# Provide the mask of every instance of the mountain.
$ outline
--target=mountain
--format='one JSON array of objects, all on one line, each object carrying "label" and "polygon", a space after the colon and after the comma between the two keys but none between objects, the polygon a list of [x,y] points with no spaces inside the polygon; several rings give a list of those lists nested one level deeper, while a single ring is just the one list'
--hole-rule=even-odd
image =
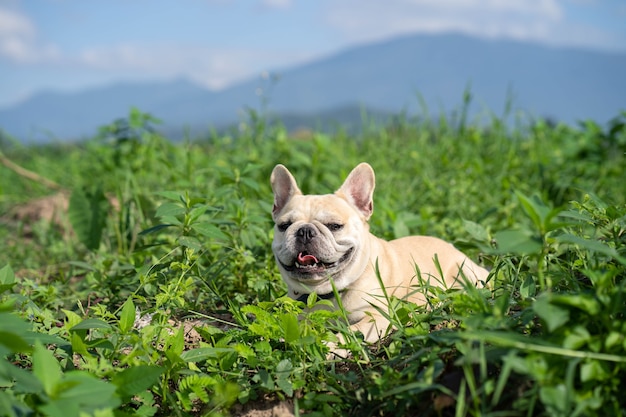
[{"label": "mountain", "polygon": [[[219,91],[210,91],[184,80],[158,83],[125,83],[74,93],[40,93],[17,105],[0,111],[0,127],[9,134],[25,140],[57,138],[75,138],[94,134],[98,126],[127,115],[129,108],[134,106],[163,120],[167,128],[180,129],[185,126],[197,132],[234,123],[241,118],[242,109],[259,107],[262,99],[266,99],[268,108],[273,114],[288,115],[293,121],[332,120],[333,110],[370,108],[386,114],[402,111],[415,112],[423,111],[420,103],[425,103],[430,114],[449,113],[461,105],[464,91],[469,88],[474,98],[473,113],[490,110],[500,115],[511,97],[514,109],[522,110],[533,116],[573,123],[581,119],[594,119],[602,124],[626,108],[626,54],[558,47],[508,40],[489,40],[454,34],[438,35],[412,35],[352,48],[301,66],[273,71],[280,76],[276,83],[254,78]],[[259,87],[268,89],[261,98],[256,94]]]},{"label": "mountain", "polygon": [[189,97],[195,101],[198,96],[211,96],[209,92],[184,80],[178,80],[173,82],[157,83],[121,83],[74,93],[43,92],[35,95],[22,103],[4,110],[0,110],[0,126],[5,132],[24,140],[44,141],[53,138],[68,138],[73,139],[86,135],[93,135],[99,126],[106,124],[118,118],[126,116],[131,106],[141,109],[153,109],[163,103],[169,103]]}]

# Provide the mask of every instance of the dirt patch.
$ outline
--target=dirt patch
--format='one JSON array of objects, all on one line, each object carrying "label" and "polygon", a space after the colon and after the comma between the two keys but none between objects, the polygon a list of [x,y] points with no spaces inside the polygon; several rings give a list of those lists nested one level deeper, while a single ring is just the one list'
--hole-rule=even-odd
[{"label": "dirt patch", "polygon": [[292,417],[295,415],[293,411],[294,407],[293,401],[289,400],[282,401],[274,399],[264,398],[257,401],[250,402],[246,404],[235,404],[230,410],[230,414],[235,417]]},{"label": "dirt patch", "polygon": [[[70,191],[63,190],[50,195],[34,199],[22,204],[17,205],[9,209],[8,213],[0,218],[1,221],[7,223],[21,223],[23,227],[24,238],[32,235],[34,225],[41,222],[47,223],[58,229],[64,237],[68,237],[72,235],[73,231],[68,218],[68,213],[70,197]],[[117,212],[120,208],[120,204],[117,198],[113,196],[108,196],[107,198],[111,207]]]},{"label": "dirt patch", "polygon": [[20,222],[24,224],[24,232],[28,234],[32,232],[32,225],[38,222],[43,221],[54,225],[64,231],[71,230],[67,216],[67,212],[69,207],[69,192],[62,191],[51,195],[31,200],[23,204],[17,205],[10,209],[7,215],[2,217],[4,221]]}]

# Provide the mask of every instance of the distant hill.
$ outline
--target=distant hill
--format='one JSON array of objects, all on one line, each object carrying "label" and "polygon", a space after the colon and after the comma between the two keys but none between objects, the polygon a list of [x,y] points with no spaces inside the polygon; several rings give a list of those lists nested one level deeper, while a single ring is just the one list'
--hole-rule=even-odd
[{"label": "distant hill", "polygon": [[[375,114],[389,114],[401,111],[419,112],[422,99],[431,114],[448,113],[461,105],[464,90],[469,87],[473,97],[473,112],[489,109],[497,114],[503,113],[508,98],[513,98],[513,107],[534,116],[572,123],[582,119],[595,119],[602,124],[626,108],[626,53],[612,53],[570,48],[560,48],[508,40],[488,40],[453,34],[442,35],[413,35],[355,47],[298,67],[274,70],[280,79],[265,93],[269,110],[274,114],[285,115],[301,124],[322,123],[345,122],[345,114],[357,115],[360,108],[376,109]],[[184,80],[158,83],[124,83],[73,93],[42,92],[15,106],[0,111],[0,129],[23,140],[69,139],[93,135],[97,127],[127,114],[130,107],[134,106],[163,120],[168,129],[179,130],[186,126],[196,133],[231,124],[241,118],[243,109],[259,107],[261,100],[256,89],[270,86],[269,81],[255,78],[219,91],[210,91]]]}]

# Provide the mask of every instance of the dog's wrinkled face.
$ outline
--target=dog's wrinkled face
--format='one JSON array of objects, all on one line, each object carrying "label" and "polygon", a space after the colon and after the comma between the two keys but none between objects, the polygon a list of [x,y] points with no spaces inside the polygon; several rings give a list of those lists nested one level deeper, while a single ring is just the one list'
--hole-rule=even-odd
[{"label": "dog's wrinkled face", "polygon": [[[332,292],[331,278],[338,290],[344,288],[361,275],[366,263],[365,249],[363,245],[367,242],[366,236],[369,232],[367,223],[371,210],[371,195],[373,191],[373,171],[371,180],[364,181],[359,174],[352,174],[335,194],[321,195],[302,195],[293,177],[285,167],[278,165],[272,174],[272,184],[275,200],[273,214],[275,223],[274,240],[272,246],[281,274],[291,291],[298,293],[309,293],[314,291],[321,295]],[[361,168],[362,174],[369,175],[368,169]]]},{"label": "dog's wrinkled face", "polygon": [[[359,218],[353,216],[354,210],[343,200],[335,196],[305,196],[299,195],[291,199],[287,205],[275,219],[276,225],[273,250],[283,276],[293,281],[287,283],[301,288],[301,292],[309,292],[318,286],[321,292],[325,290],[332,291],[330,284],[322,285],[331,278],[338,282],[343,271],[350,266],[355,253],[360,250]],[[308,291],[301,287],[310,287]],[[323,207],[333,207],[327,210]]]}]

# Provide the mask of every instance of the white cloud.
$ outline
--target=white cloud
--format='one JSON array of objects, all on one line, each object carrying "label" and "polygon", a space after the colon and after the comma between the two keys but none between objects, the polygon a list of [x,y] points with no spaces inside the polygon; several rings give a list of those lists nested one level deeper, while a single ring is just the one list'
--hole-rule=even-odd
[{"label": "white cloud", "polygon": [[0,8],[0,36],[14,35],[31,37],[34,35],[35,31],[34,27],[28,18],[12,10]]},{"label": "white cloud", "polygon": [[328,23],[348,37],[350,41],[362,42],[380,39],[400,34],[417,32],[436,33],[448,31],[456,31],[478,36],[493,37],[510,37],[520,39],[543,39],[549,32],[549,28],[563,19],[563,11],[556,0],[390,0],[383,2],[376,0],[345,0],[341,2],[328,2],[326,14]]},{"label": "white cloud", "polygon": [[286,54],[273,50],[261,50],[257,48],[236,48],[220,49],[197,45],[163,44],[129,44],[108,47],[91,48],[82,52],[72,60],[74,66],[80,66],[87,70],[111,73],[121,73],[127,76],[141,76],[153,78],[168,78],[185,76],[212,89],[220,89],[266,70],[274,69],[278,66],[290,64],[294,61],[301,62],[309,57],[303,53]]},{"label": "white cloud", "polygon": [[202,47],[195,47],[176,45],[157,45],[125,44],[121,45],[93,48],[82,51],[76,59],[76,64],[91,70],[107,72],[142,73],[151,77],[164,78],[186,75],[212,88],[219,88],[228,82],[228,78],[236,78],[241,75],[242,70],[238,64],[235,57],[221,57],[214,52]]},{"label": "white cloud", "polygon": [[0,8],[0,58],[3,57],[13,62],[22,63],[29,63],[45,61],[57,58],[59,55],[59,50],[54,45],[48,44],[40,44],[37,40],[37,36],[36,29],[33,23],[25,16],[16,11],[4,8]]},{"label": "white cloud", "polygon": [[34,37],[35,33],[34,25],[25,17],[14,11],[0,8],[0,55],[4,56],[12,60],[21,61],[26,60],[30,54],[30,49],[29,45]]},{"label": "white cloud", "polygon": [[262,6],[263,6],[267,8],[278,9],[282,9],[290,7],[292,4],[292,0],[261,0]]},{"label": "white cloud", "polygon": [[[266,49],[255,48],[244,45],[230,48],[222,48],[199,44],[189,44],[143,41],[131,41],[123,43],[90,46],[76,52],[61,50],[53,43],[42,41],[35,24],[32,20],[16,8],[11,9],[0,5],[0,66],[2,61],[24,66],[53,69],[61,69],[65,72],[85,74],[87,78],[101,77],[105,79],[159,79],[185,76],[209,88],[219,89],[278,66],[291,65],[309,58],[307,52],[297,51],[286,51],[271,45]],[[265,5],[275,8],[290,6],[290,0],[264,0]]]},{"label": "white cloud", "polygon": [[38,38],[36,26],[29,18],[17,11],[0,7],[0,63],[3,60],[21,65],[45,64],[46,66],[97,73],[106,76],[116,75],[122,78],[169,78],[184,75],[210,88],[218,89],[249,75],[255,61],[268,61],[262,52],[254,50],[218,50],[203,46],[150,43],[130,43],[89,47],[73,54],[68,51],[61,51],[53,44],[41,42]]}]

